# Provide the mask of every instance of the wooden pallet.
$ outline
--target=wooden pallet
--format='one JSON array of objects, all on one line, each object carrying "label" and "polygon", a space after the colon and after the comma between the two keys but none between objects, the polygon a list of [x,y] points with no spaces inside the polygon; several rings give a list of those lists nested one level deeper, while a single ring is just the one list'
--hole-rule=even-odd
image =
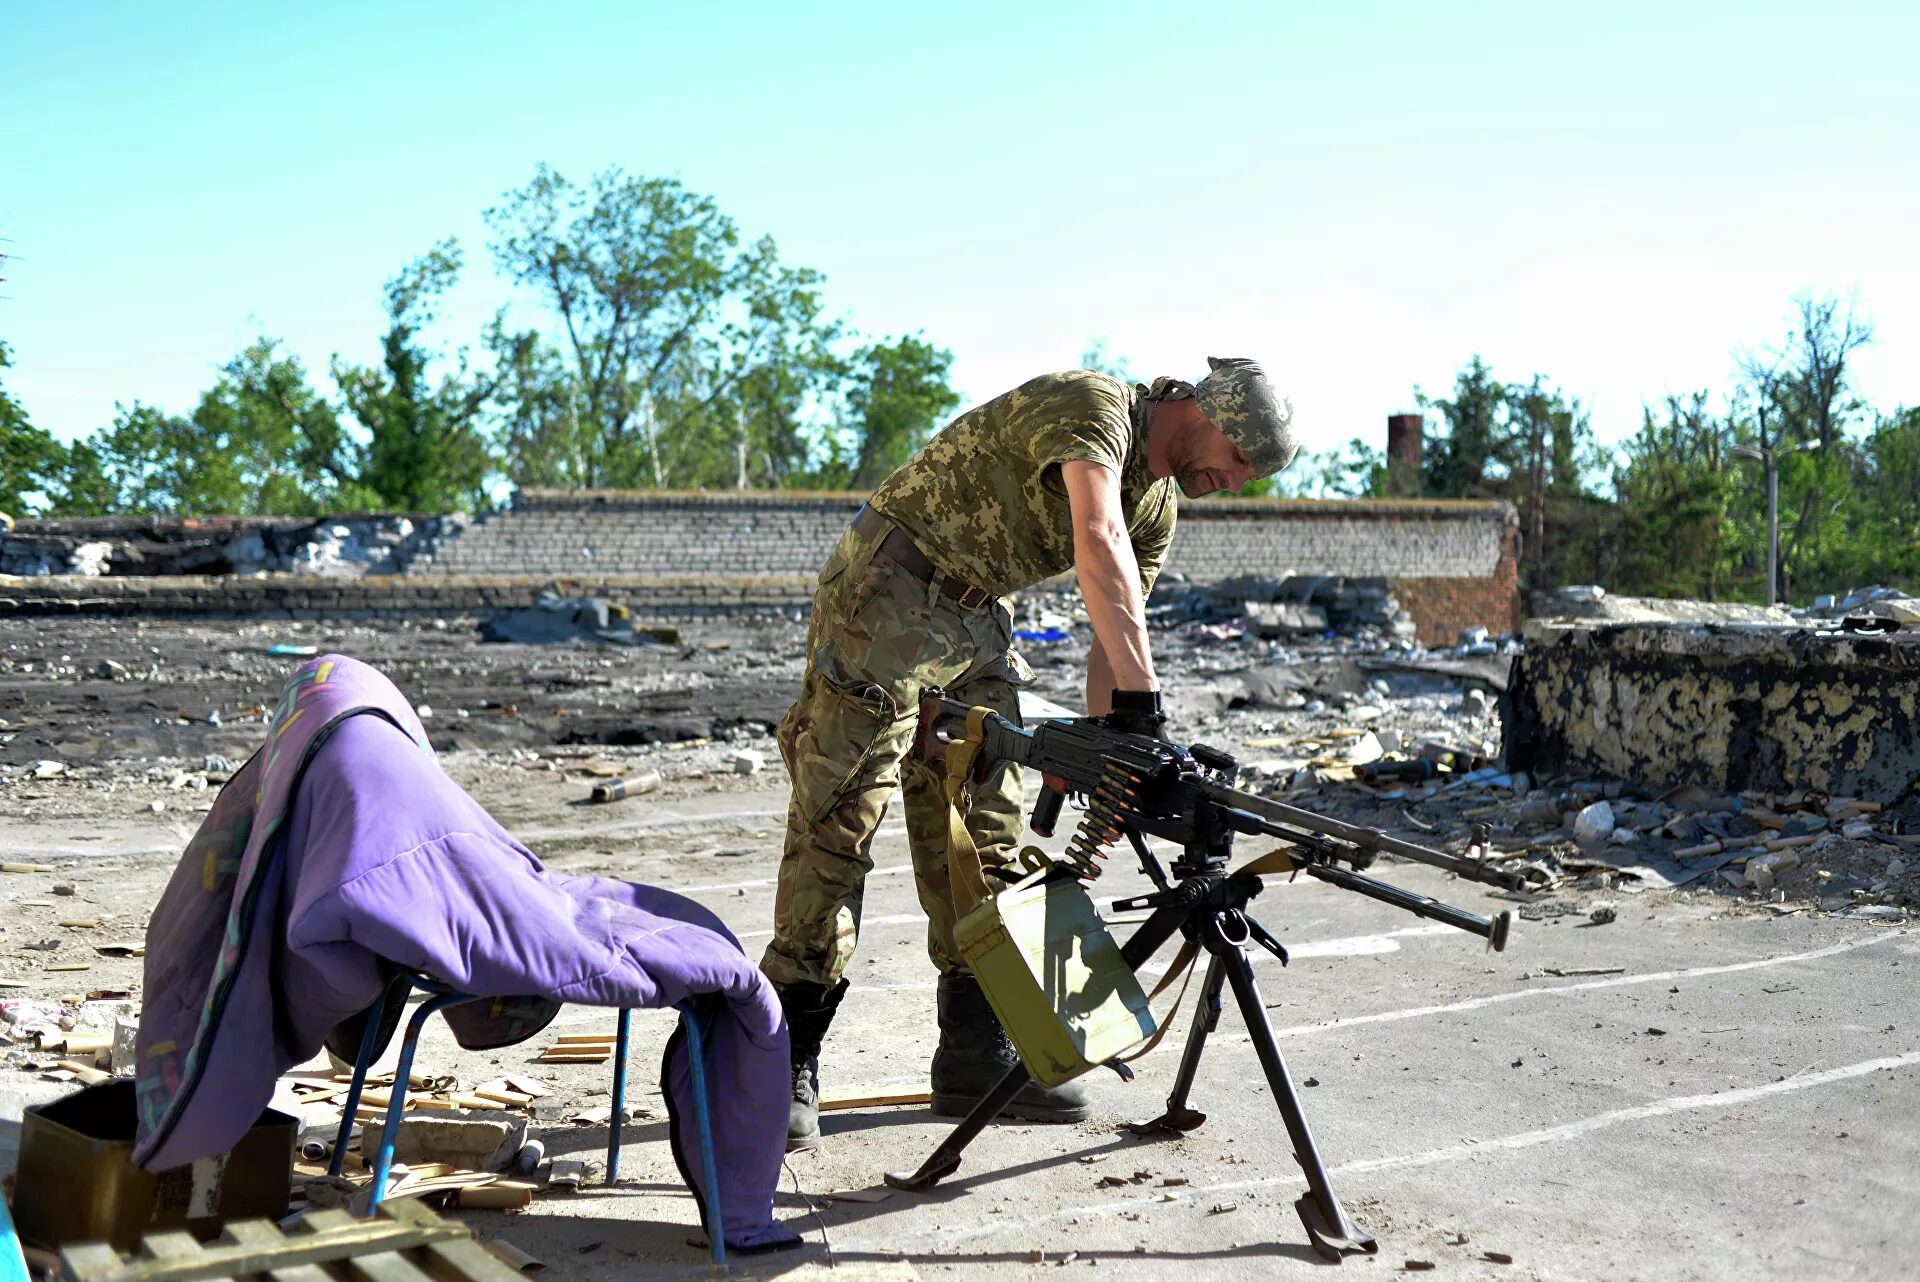
[{"label": "wooden pallet", "polygon": [[143,1238],[139,1255],[127,1259],[105,1244],[81,1244],[61,1251],[61,1277],[68,1282],[191,1282],[254,1278],[270,1282],[521,1282],[519,1274],[474,1240],[468,1228],[444,1221],[416,1201],[385,1202],[375,1219],[358,1219],[338,1210],[313,1211],[284,1233],[268,1220],[247,1220],[230,1223],[216,1239],[203,1244],[184,1231],[162,1232]]}]

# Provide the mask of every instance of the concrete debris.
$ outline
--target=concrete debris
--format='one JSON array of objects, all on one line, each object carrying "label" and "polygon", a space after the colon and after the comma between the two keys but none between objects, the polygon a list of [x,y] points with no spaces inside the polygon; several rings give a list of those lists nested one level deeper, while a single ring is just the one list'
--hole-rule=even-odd
[{"label": "concrete debris", "polygon": [[139,1027],[139,1019],[132,1017],[121,1017],[115,1020],[111,1056],[112,1074],[117,1077],[130,1078],[135,1075],[137,1064],[137,1039]]},{"label": "concrete debris", "polygon": [[742,775],[753,775],[765,768],[766,758],[763,753],[750,749],[738,749],[728,754],[724,763],[731,768],[734,773]]},{"label": "concrete debris", "polygon": [[32,533],[16,531],[0,537],[0,574],[42,576],[298,574],[329,578],[398,574],[417,560],[427,560],[466,530],[471,519],[461,513],[421,518],[386,515],[332,517],[317,521],[280,517],[53,519],[34,520]]},{"label": "concrete debris", "polygon": [[1357,579],[1320,575],[1279,578],[1243,576],[1206,584],[1193,583],[1174,575],[1162,575],[1148,603],[1149,620],[1162,625],[1196,622],[1207,624],[1237,623],[1241,631],[1260,638],[1307,633],[1365,636],[1412,646],[1417,630],[1411,615],[1402,608],[1385,579]]},{"label": "concrete debris", "polygon": [[411,1165],[440,1162],[458,1168],[482,1171],[504,1170],[512,1164],[526,1142],[527,1120],[504,1112],[488,1115],[468,1112],[455,1114],[436,1111],[422,1114],[410,1112],[401,1118],[395,1142],[395,1160]]},{"label": "concrete debris", "polygon": [[1248,601],[1245,605],[1246,628],[1260,637],[1270,639],[1302,633],[1313,635],[1324,634],[1330,627],[1326,611],[1320,607],[1284,601]]},{"label": "concrete debris", "polygon": [[1601,800],[1582,808],[1575,817],[1572,825],[1574,842],[1589,853],[1606,846],[1615,829],[1615,817],[1611,806],[1607,801]]},{"label": "concrete debris", "polygon": [[532,608],[503,611],[481,622],[478,632],[484,642],[542,645],[577,644],[610,645],[681,645],[682,638],[678,628],[639,627],[627,607],[604,597],[568,597],[546,591]]}]

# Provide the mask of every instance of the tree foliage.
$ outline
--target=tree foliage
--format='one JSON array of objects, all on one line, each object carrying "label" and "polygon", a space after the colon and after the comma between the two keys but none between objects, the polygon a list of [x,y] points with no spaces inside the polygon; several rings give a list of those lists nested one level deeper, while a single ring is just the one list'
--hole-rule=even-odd
[{"label": "tree foliage", "polygon": [[[1875,416],[1852,383],[1852,357],[1871,337],[1871,326],[1831,298],[1796,299],[1788,338],[1778,347],[1739,359],[1737,379],[1718,413],[1706,390],[1673,397],[1644,411],[1641,429],[1611,453],[1596,447],[1583,409],[1537,376],[1525,383],[1499,384],[1478,356],[1460,371],[1451,399],[1422,402],[1441,410],[1441,436],[1428,442],[1427,492],[1439,497],[1506,497],[1521,507],[1528,586],[1597,581],[1626,594],[1764,600],[1767,538],[1764,469],[1731,455],[1735,445],[1777,450],[1783,591],[1789,600],[1890,579],[1920,588],[1920,409]],[[1819,445],[1813,452],[1787,452],[1802,442]]]},{"label": "tree foliage", "polygon": [[506,410],[507,468],[513,478],[563,474],[586,486],[780,485],[809,466],[821,431],[817,414],[844,368],[832,350],[841,328],[824,316],[819,273],[784,263],[769,236],[742,246],[736,225],[711,200],[670,179],[637,177],[609,168],[581,187],[543,165],[529,183],[486,212],[496,260],[505,276],[531,290],[551,312],[557,338],[500,331],[494,348],[532,376],[533,415]]},{"label": "tree foliage", "polygon": [[73,448],[51,510],[60,515],[117,512],[184,514],[213,513],[313,515],[365,506],[369,495],[359,481],[359,452],[330,404],[310,386],[299,360],[282,353],[276,340],[261,337],[232,359],[189,416],[178,416],[139,402],[119,408],[114,423]]},{"label": "tree foliage", "polygon": [[855,489],[870,489],[910,458],[960,402],[947,380],[953,353],[936,347],[917,336],[905,336],[891,343],[875,343],[862,348],[854,359],[855,376],[847,395],[847,407],[857,434],[857,448],[851,481]]},{"label": "tree foliage", "polygon": [[478,354],[461,345],[448,354],[427,337],[463,268],[460,246],[448,239],[406,265],[384,286],[386,322],[377,365],[332,359],[337,396],[328,398],[274,339],[261,338],[229,362],[189,415],[138,402],[120,406],[112,423],[66,448],[31,427],[11,397],[0,403],[0,502],[58,513],[309,513],[365,507],[437,510],[488,506],[512,486],[777,487],[848,484],[898,463],[957,402],[947,380],[952,356],[919,336],[861,345],[825,310],[820,273],[785,262],[771,237],[746,241],[714,201],[673,181],[605,170],[582,187],[545,167],[486,213],[497,269],[541,304],[534,324],[511,324],[504,310],[481,331]]},{"label": "tree foliage", "polygon": [[[0,382],[0,513],[19,515],[35,505],[36,497],[57,486],[65,463],[65,452],[49,433],[32,425],[25,410],[4,385]],[[0,372],[12,366],[11,352],[5,341],[0,341]]]},{"label": "tree foliage", "polygon": [[421,331],[435,320],[437,302],[458,278],[461,262],[458,244],[450,240],[439,243],[388,282],[384,293],[389,325],[382,342],[383,362],[379,369],[355,366],[335,358],[331,369],[348,411],[368,434],[358,481],[379,505],[411,511],[470,510],[484,504],[495,458],[482,421],[498,383],[498,375],[473,376],[465,348],[457,352],[455,372],[435,382],[427,374],[435,354],[421,340]]}]

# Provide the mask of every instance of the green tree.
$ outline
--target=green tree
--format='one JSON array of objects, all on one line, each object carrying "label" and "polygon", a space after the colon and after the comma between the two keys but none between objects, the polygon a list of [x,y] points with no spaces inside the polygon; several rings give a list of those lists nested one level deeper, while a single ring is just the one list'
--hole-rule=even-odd
[{"label": "green tree", "polygon": [[[24,408],[4,386],[0,384],[0,513],[18,516],[39,505],[40,499],[57,489],[66,451],[48,432],[31,424]],[[12,366],[10,347],[0,340],[0,371]]]},{"label": "green tree", "polygon": [[457,280],[462,261],[456,241],[446,240],[406,266],[384,286],[388,328],[383,340],[383,363],[378,369],[347,364],[336,357],[331,368],[349,411],[369,434],[359,483],[379,504],[411,511],[471,510],[484,505],[494,460],[483,431],[483,413],[494,392],[498,376],[476,377],[470,373],[466,349],[459,350],[455,372],[435,382],[427,372],[435,356],[419,336],[435,320],[438,301]]},{"label": "green tree", "polygon": [[280,352],[278,341],[262,337],[231,360],[188,418],[139,403],[118,408],[114,423],[75,448],[57,506],[64,510],[106,510],[138,513],[314,515],[365,506],[372,495],[358,484],[359,454],[328,403],[309,386],[299,361]]},{"label": "green tree", "polygon": [[911,457],[960,403],[948,380],[953,353],[912,335],[865,346],[854,356],[854,378],[845,398],[856,436],[851,484],[858,489],[871,489]]},{"label": "green tree", "polygon": [[1416,390],[1416,400],[1423,409],[1438,409],[1446,424],[1446,433],[1428,438],[1424,452],[1424,492],[1437,497],[1476,497],[1484,493],[1491,468],[1509,469],[1517,463],[1520,453],[1508,419],[1508,392],[1477,355],[1458,373],[1452,399],[1429,399]]},{"label": "green tree", "polygon": [[1727,430],[1707,409],[1708,393],[1698,392],[1687,398],[1668,397],[1663,417],[1644,409],[1642,429],[1625,445],[1623,466],[1615,478],[1616,498],[1623,525],[1615,565],[1628,590],[1649,595],[1719,598],[1725,567],[1728,491],[1725,457]]},{"label": "green tree", "polygon": [[100,516],[111,515],[123,510],[118,489],[108,470],[107,461],[101,452],[97,438],[77,441],[68,449],[57,485],[51,491],[50,516]]},{"label": "green tree", "polygon": [[[740,248],[737,227],[710,198],[689,191],[675,180],[631,176],[613,167],[581,187],[543,165],[529,184],[486,212],[497,262],[511,279],[534,290],[554,311],[568,410],[560,426],[551,417],[550,385],[541,384],[538,403],[509,439],[524,447],[541,442],[564,447],[564,460],[510,455],[513,479],[564,472],[597,486],[730,484],[753,472],[772,482],[805,463],[816,433],[803,419],[838,373],[830,351],[838,327],[822,319],[818,272],[784,265],[769,237]],[[525,352],[526,368],[553,372],[552,360],[536,350]]]},{"label": "green tree", "polygon": [[1863,447],[1868,466],[1861,499],[1860,535],[1850,576],[1856,583],[1877,579],[1902,581],[1911,588],[1920,589],[1920,407],[1908,407],[1880,419]]},{"label": "green tree", "polygon": [[1528,586],[1539,588],[1561,579],[1552,566],[1569,531],[1564,528],[1571,520],[1584,519],[1588,507],[1582,478],[1598,461],[1587,414],[1578,401],[1549,386],[1545,377],[1536,374],[1527,384],[1509,384],[1505,393],[1508,430],[1519,464],[1503,489],[1520,505]]},{"label": "green tree", "polygon": [[1079,358],[1079,368],[1109,375],[1131,385],[1137,381],[1133,376],[1128,364],[1124,359],[1111,354],[1107,340],[1103,338],[1089,342]]},{"label": "green tree", "polygon": [[485,340],[495,362],[495,392],[491,434],[511,481],[526,487],[586,488],[598,482],[595,460],[600,437],[590,424],[583,425],[576,411],[575,384],[560,351],[536,330],[509,331],[498,316],[488,327]]}]

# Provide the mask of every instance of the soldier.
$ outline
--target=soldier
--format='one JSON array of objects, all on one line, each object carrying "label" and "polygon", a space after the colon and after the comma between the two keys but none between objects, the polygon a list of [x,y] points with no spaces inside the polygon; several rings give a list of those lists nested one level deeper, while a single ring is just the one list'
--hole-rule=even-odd
[{"label": "soldier", "polygon": [[[1016,1054],[955,946],[947,864],[947,807],[936,777],[918,762],[906,762],[922,686],[944,686],[951,697],[1019,719],[1018,691],[1033,675],[1011,645],[1010,594],[1075,567],[1094,633],[1085,683],[1088,711],[1132,732],[1160,735],[1164,722],[1145,624],[1144,602],[1168,552],[1176,518],[1175,485],[1190,498],[1232,489],[1285,468],[1295,454],[1290,410],[1252,360],[1209,358],[1211,372],[1196,385],[1164,377],[1138,388],[1090,370],[1044,375],[958,417],[876,490],[841,537],[817,580],[802,693],[777,730],[793,789],[775,903],[775,931],[761,966],[779,990],[790,1030],[793,1078],[789,1149],[818,1145],[818,1053],[848,984],[873,836],[897,786],[903,787],[915,883],[928,920],[928,952],[936,968],[939,1044],[932,1062],[932,1108],[938,1115],[963,1115],[1017,1060]],[[1019,768],[1009,765],[973,791],[967,825],[985,867],[1005,867],[1021,827]],[[1074,1082],[1048,1090],[1030,1082],[1005,1111],[1026,1120],[1076,1122],[1089,1112],[1084,1086]]]}]

